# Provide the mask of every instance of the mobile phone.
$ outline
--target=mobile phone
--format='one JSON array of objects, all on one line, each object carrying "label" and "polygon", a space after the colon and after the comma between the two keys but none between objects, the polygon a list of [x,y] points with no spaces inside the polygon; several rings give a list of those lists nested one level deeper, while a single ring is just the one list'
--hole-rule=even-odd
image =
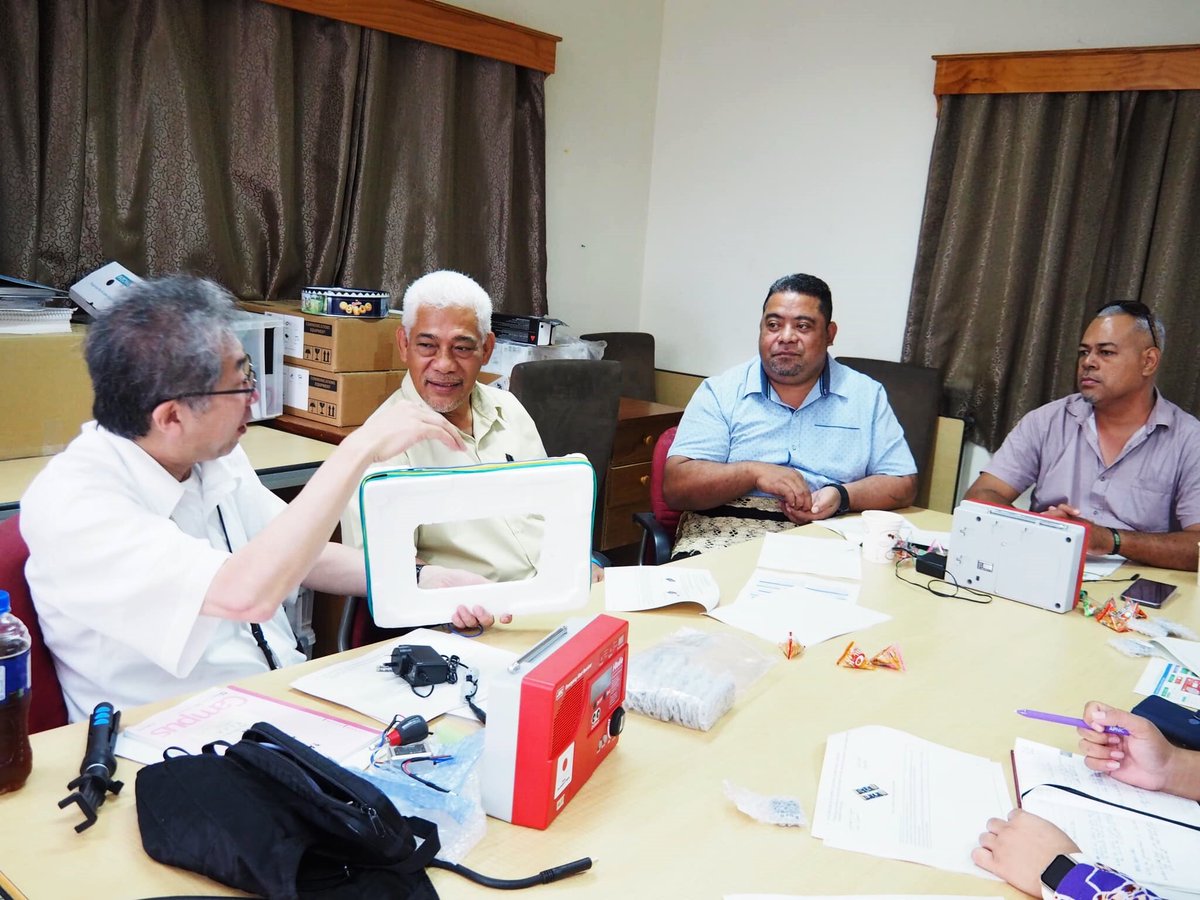
[{"label": "mobile phone", "polygon": [[1168,740],[1177,745],[1187,749],[1200,750],[1200,711],[1192,710],[1155,695],[1151,695],[1145,698],[1132,708],[1131,712],[1153,722]]},{"label": "mobile phone", "polygon": [[1122,599],[1135,601],[1140,605],[1156,609],[1160,608],[1163,604],[1176,590],[1177,586],[1145,578],[1139,578],[1121,593]]}]

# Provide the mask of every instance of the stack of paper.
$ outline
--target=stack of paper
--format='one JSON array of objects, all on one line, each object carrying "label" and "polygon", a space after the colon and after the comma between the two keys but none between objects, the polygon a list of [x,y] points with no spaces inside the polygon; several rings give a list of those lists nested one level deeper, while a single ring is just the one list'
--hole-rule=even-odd
[{"label": "stack of paper", "polygon": [[889,858],[914,861],[942,869],[993,878],[971,861],[971,854],[989,817],[1005,818],[1011,806],[1001,766],[991,760],[957,751],[885,726],[865,726],[828,737],[811,832],[829,846]]},{"label": "stack of paper", "polygon": [[[1169,795],[1131,787],[1087,768],[1081,756],[1018,738],[1013,754],[1014,771],[1023,808],[1054,823],[1072,838],[1085,854],[1119,871],[1165,898],[1200,898],[1200,838],[1200,803]],[[1080,791],[1086,798],[1062,788]]]}]

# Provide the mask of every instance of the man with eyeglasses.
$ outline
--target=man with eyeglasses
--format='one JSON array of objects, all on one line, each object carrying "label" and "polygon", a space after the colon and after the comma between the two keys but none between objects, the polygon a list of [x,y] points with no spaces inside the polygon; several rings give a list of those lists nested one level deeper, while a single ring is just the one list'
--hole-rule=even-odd
[{"label": "man with eyeglasses", "polygon": [[[230,294],[210,281],[180,276],[139,283],[91,325],[85,351],[94,389],[93,422],[38,475],[22,499],[20,527],[31,554],[25,571],[46,643],[52,653],[72,721],[85,718],[102,699],[123,708],[196,690],[303,660],[283,607],[300,585],[335,594],[364,594],[367,585],[362,552],[328,541],[341,512],[367,466],[426,440],[461,449],[461,439],[442,417],[420,405],[401,403],[345,439],[289,505],[264,488],[237,441],[245,433],[256,388],[255,375],[231,326],[236,311]],[[446,583],[456,583],[456,572],[435,573]]]},{"label": "man with eyeglasses", "polygon": [[[546,458],[546,452],[534,421],[514,395],[478,381],[481,368],[490,359],[496,340],[491,330],[492,300],[482,286],[466,275],[448,270],[430,272],[411,283],[403,297],[403,320],[395,338],[408,370],[401,386],[370,419],[387,414],[392,403],[422,403],[443,417],[458,432],[464,447],[454,448],[428,443],[413,446],[385,463],[390,466],[443,467]],[[544,532],[541,518],[519,513],[504,517],[421,525],[415,537],[420,560],[476,573],[482,581],[518,581],[535,576]],[[362,543],[361,511],[355,494],[342,518],[343,540],[360,547]],[[489,626],[493,620],[485,609],[462,610],[458,627]],[[425,585],[426,569],[418,572],[418,584]]]},{"label": "man with eyeglasses", "polygon": [[1197,543],[1200,538],[1200,422],[1161,395],[1154,385],[1165,343],[1165,329],[1144,304],[1127,302],[1108,305],[1099,310],[1080,341],[1077,374],[1078,392],[1028,413],[1018,424],[965,495],[969,499],[1008,505],[1032,485],[1031,510],[1090,524],[1088,553],[1099,555],[1112,553],[1149,566],[1194,570],[1197,566]]}]

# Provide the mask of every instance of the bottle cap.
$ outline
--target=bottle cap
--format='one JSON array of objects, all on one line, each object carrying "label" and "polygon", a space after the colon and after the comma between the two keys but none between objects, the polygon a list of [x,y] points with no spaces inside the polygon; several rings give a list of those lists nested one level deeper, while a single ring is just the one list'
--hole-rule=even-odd
[{"label": "bottle cap", "polygon": [[10,612],[11,607],[10,594],[6,591],[0,590],[0,615]]}]

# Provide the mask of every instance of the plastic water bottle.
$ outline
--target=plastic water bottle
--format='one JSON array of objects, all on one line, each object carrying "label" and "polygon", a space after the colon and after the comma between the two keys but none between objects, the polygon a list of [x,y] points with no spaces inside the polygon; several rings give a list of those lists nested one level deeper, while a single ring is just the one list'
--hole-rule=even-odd
[{"label": "plastic water bottle", "polygon": [[31,695],[30,651],[31,641],[27,627],[10,612],[11,602],[8,592],[0,590],[0,793],[14,791],[23,786],[31,770],[31,750],[28,733],[28,719]]}]

